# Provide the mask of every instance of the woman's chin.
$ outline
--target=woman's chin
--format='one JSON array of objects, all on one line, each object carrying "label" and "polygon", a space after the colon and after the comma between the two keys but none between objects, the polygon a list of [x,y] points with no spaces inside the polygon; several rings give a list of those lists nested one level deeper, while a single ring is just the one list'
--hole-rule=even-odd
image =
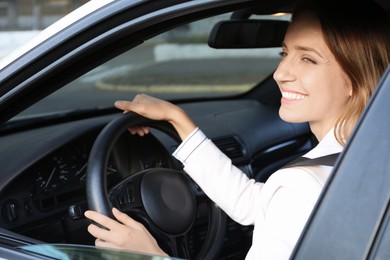
[{"label": "woman's chin", "polygon": [[279,115],[282,120],[289,123],[303,123],[308,121],[301,115],[289,113],[286,113],[280,109],[279,111]]}]

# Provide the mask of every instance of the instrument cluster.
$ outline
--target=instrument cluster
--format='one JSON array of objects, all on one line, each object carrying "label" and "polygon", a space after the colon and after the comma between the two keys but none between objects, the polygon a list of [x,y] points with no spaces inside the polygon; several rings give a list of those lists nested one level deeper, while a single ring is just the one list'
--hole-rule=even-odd
[{"label": "instrument cluster", "polygon": [[[85,185],[88,162],[89,151],[90,151],[92,144],[87,143],[83,143],[78,145],[77,144],[66,149],[58,151],[45,160],[44,164],[40,164],[34,167],[33,171],[35,172],[33,183],[35,194],[41,193],[42,194],[58,193],[69,188],[73,189],[77,187],[82,187]],[[118,170],[111,159],[107,167],[107,175],[112,176],[116,174]]]},{"label": "instrument cluster", "polygon": [[[94,138],[83,138],[75,142],[71,143],[55,151],[29,169],[28,171],[32,177],[30,190],[32,202],[36,208],[42,211],[55,209],[59,207],[83,200],[85,200],[85,187],[89,153],[92,147]],[[111,157],[107,166],[106,172],[108,185],[111,186],[120,181],[124,177],[119,174],[116,164],[117,158]]]},{"label": "instrument cluster", "polygon": [[[35,232],[38,234],[43,225],[50,225],[50,223],[59,223],[68,218],[68,211],[70,207],[86,207],[86,178],[89,155],[97,134],[90,134],[86,136],[82,136],[55,149],[29,167],[4,189],[0,198],[0,226],[12,229],[20,229],[21,233]],[[173,167],[173,162],[171,156],[160,142],[152,134],[145,137],[133,136],[127,133],[121,136],[113,148],[106,169],[106,177],[107,191],[125,178],[142,170],[152,167]]]}]

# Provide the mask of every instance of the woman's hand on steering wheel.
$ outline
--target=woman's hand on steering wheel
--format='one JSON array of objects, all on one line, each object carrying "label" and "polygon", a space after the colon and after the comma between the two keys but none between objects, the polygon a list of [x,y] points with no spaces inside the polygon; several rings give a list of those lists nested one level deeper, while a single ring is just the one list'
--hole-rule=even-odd
[{"label": "woman's hand on steering wheel", "polygon": [[[183,110],[179,107],[167,101],[159,99],[143,94],[139,94],[131,101],[119,101],[115,102],[115,106],[119,109],[123,110],[125,113],[129,112],[133,112],[152,120],[157,120],[166,121],[172,124],[178,133],[181,139],[183,140],[197,127],[194,123]],[[137,126],[129,129],[132,134],[137,134],[141,136],[149,133],[149,127]]]},{"label": "woman's hand on steering wheel", "polygon": [[85,216],[89,219],[102,226],[102,228],[94,224],[90,224],[88,227],[88,232],[96,238],[95,243],[96,246],[114,248],[135,251],[142,253],[167,256],[167,255],[159,246],[154,238],[144,226],[144,225],[136,221],[127,215],[114,208],[113,208],[112,212],[116,220],[114,220],[98,212],[89,210],[85,212]]}]

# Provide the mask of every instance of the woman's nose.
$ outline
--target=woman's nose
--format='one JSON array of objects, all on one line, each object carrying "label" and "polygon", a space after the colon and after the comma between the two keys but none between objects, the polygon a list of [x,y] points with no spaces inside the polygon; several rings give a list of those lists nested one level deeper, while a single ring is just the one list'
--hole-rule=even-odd
[{"label": "woman's nose", "polygon": [[283,59],[279,64],[273,75],[273,77],[276,82],[280,82],[293,81],[295,78],[293,71],[292,64],[285,59]]}]

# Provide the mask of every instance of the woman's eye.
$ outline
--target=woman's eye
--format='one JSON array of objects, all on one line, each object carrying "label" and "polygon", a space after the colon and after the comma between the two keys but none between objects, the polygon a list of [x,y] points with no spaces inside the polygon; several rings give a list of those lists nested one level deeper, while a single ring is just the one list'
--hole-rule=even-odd
[{"label": "woman's eye", "polygon": [[316,61],[308,57],[304,57],[301,59],[305,62],[312,63],[312,64],[316,64]]},{"label": "woman's eye", "polygon": [[279,54],[282,58],[287,56],[287,52],[283,51],[282,50]]}]

